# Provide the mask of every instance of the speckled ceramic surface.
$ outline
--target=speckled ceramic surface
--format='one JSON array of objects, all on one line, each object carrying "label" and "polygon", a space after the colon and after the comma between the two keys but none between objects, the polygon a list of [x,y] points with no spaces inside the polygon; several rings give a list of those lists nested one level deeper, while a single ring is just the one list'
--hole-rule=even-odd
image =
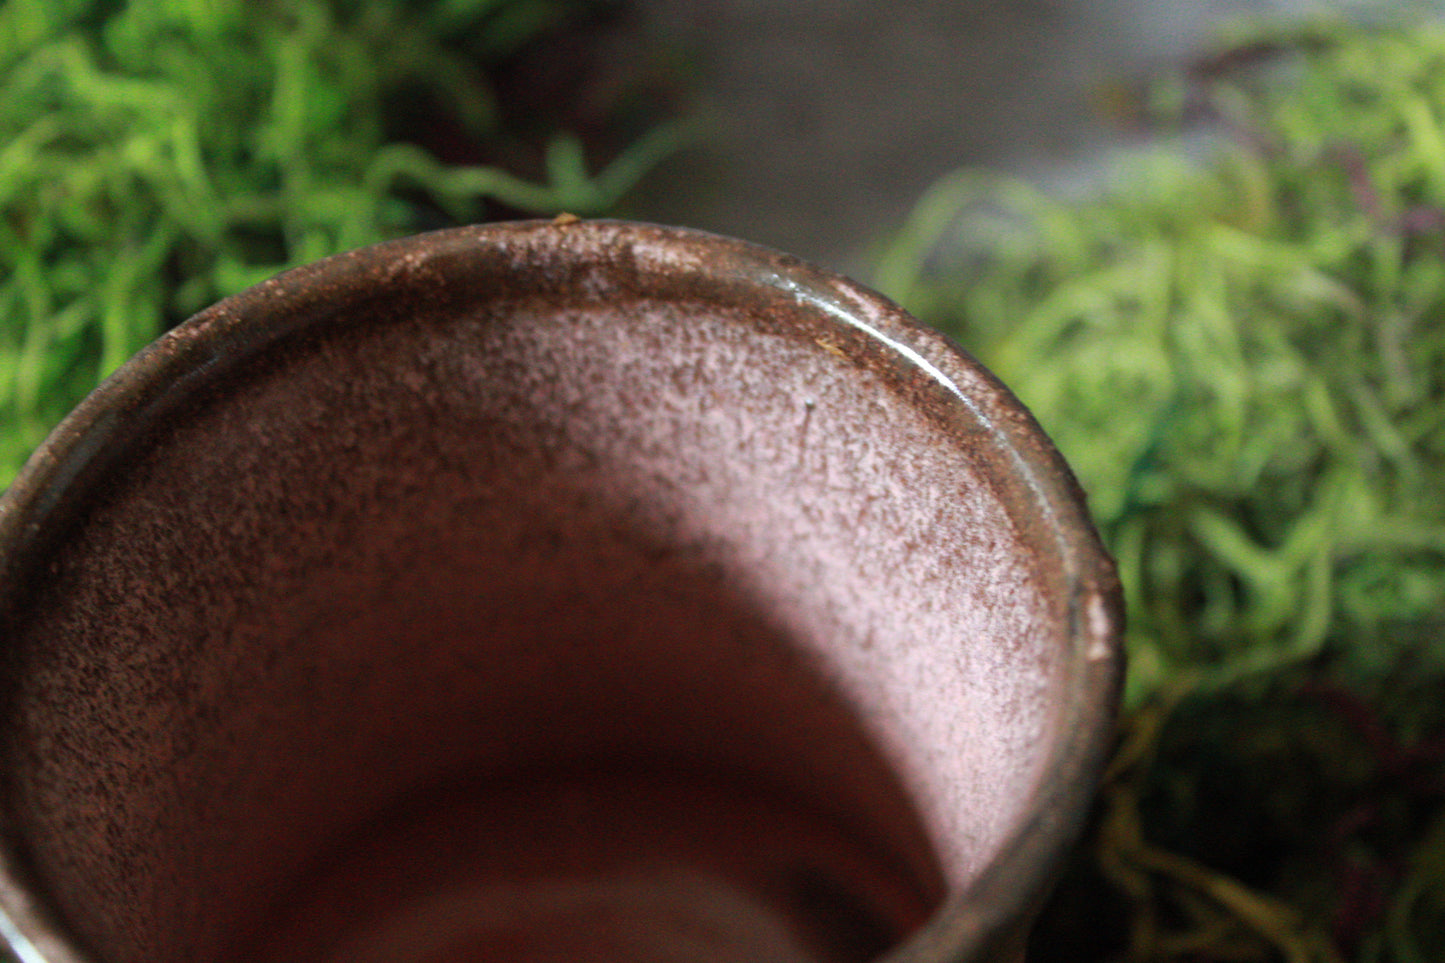
[{"label": "speckled ceramic surface", "polygon": [[5,845],[0,895],[11,940],[51,963],[628,960],[952,961],[995,958],[1014,939],[1087,804],[1109,734],[1120,670],[1118,589],[1068,472],[1025,410],[970,358],[872,293],[782,255],[712,236],[645,225],[529,222],[441,232],[372,247],[291,272],[205,311],[137,357],[61,426],[0,504],[0,622],[4,643],[0,802]]}]

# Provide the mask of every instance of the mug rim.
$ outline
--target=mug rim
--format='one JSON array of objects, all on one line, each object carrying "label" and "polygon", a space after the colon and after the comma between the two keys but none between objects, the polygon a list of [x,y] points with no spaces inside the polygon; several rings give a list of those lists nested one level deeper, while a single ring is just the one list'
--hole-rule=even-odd
[{"label": "mug rim", "polygon": [[[977,960],[1027,926],[1081,828],[1110,751],[1124,672],[1122,596],[1114,566],[1089,519],[1082,489],[1042,428],[1013,393],[954,341],[919,322],[883,296],[844,277],[768,248],[696,230],[622,221],[556,219],[447,228],[374,244],[294,268],[212,305],[162,336],[107,378],[50,433],[0,499],[0,609],[21,574],[44,554],[44,539],[136,434],[221,372],[376,290],[378,284],[408,283],[498,258],[506,270],[536,269],[539,254],[553,273],[544,282],[559,287],[591,281],[568,268],[602,262],[612,278],[650,291],[668,275],[708,291],[769,289],[860,333],[897,362],[919,370],[950,403],[963,406],[1008,460],[1068,583],[1067,682],[1053,711],[1059,731],[1022,820],[965,890],[949,893],[922,927],[880,959],[879,963],[937,963],[942,960]],[[39,892],[30,887],[8,844],[0,843],[0,937],[24,963],[95,963],[66,937]],[[977,434],[956,439],[961,446],[981,444]]]}]

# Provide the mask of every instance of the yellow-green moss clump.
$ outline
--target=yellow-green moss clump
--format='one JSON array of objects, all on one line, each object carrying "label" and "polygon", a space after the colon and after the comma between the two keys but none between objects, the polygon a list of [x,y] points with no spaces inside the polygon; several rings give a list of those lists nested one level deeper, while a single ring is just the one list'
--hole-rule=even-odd
[{"label": "yellow-green moss clump", "polygon": [[[1079,474],[1104,537],[1118,560],[1129,606],[1128,737],[1108,784],[1090,873],[1114,881],[1118,920],[1112,959],[1359,961],[1413,963],[1445,958],[1445,24],[1424,19],[1396,26],[1331,22],[1244,32],[1213,58],[1138,93],[1130,119],[1153,129],[1155,147],[1119,167],[1095,192],[1065,197],[995,175],[964,171],[937,184],[883,254],[877,284],[925,319],[953,334],[1022,396]],[[1093,930],[1107,928],[1096,905]]]},{"label": "yellow-green moss clump", "polygon": [[547,180],[536,184],[491,166],[448,166],[404,135],[412,108],[445,117],[470,144],[485,146],[506,133],[485,70],[558,19],[585,6],[587,0],[6,0],[0,7],[0,489],[57,419],[104,375],[163,330],[203,306],[290,266],[439,223],[478,219],[488,198],[525,211],[598,213],[612,205],[671,143],[673,132],[663,128],[642,139],[595,177],[587,172],[578,141],[558,132],[547,149]]}]

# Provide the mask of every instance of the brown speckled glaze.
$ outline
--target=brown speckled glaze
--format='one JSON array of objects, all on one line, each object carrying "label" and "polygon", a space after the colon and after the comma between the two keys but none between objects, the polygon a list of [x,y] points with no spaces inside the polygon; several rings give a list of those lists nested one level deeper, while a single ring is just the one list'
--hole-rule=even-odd
[{"label": "brown speckled glaze", "polygon": [[1118,586],[1066,467],[1021,405],[972,359],[871,292],[776,253],[710,235],[637,224],[529,222],[445,231],[375,246],[292,271],[203,312],[123,367],[60,427],[0,503],[0,817],[5,835],[0,891],[6,937],[34,963],[606,961],[949,961],[1001,959],[1013,949],[1091,794],[1108,738],[1120,674]]}]

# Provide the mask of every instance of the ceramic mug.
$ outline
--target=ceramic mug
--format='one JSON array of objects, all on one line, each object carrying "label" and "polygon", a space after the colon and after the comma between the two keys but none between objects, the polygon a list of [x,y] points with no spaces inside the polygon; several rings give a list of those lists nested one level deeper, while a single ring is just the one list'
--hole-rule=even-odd
[{"label": "ceramic mug", "polygon": [[288,272],[211,308],[161,338],[100,387],[55,431],[0,502],[0,686],[0,930],[25,963],[587,961],[979,961],[1012,958],[1090,799],[1108,743],[1121,672],[1119,587],[1067,467],[1022,405],[972,358],[874,293],[778,253],[702,233],[617,222],[527,222],[450,230],[377,245]]}]

